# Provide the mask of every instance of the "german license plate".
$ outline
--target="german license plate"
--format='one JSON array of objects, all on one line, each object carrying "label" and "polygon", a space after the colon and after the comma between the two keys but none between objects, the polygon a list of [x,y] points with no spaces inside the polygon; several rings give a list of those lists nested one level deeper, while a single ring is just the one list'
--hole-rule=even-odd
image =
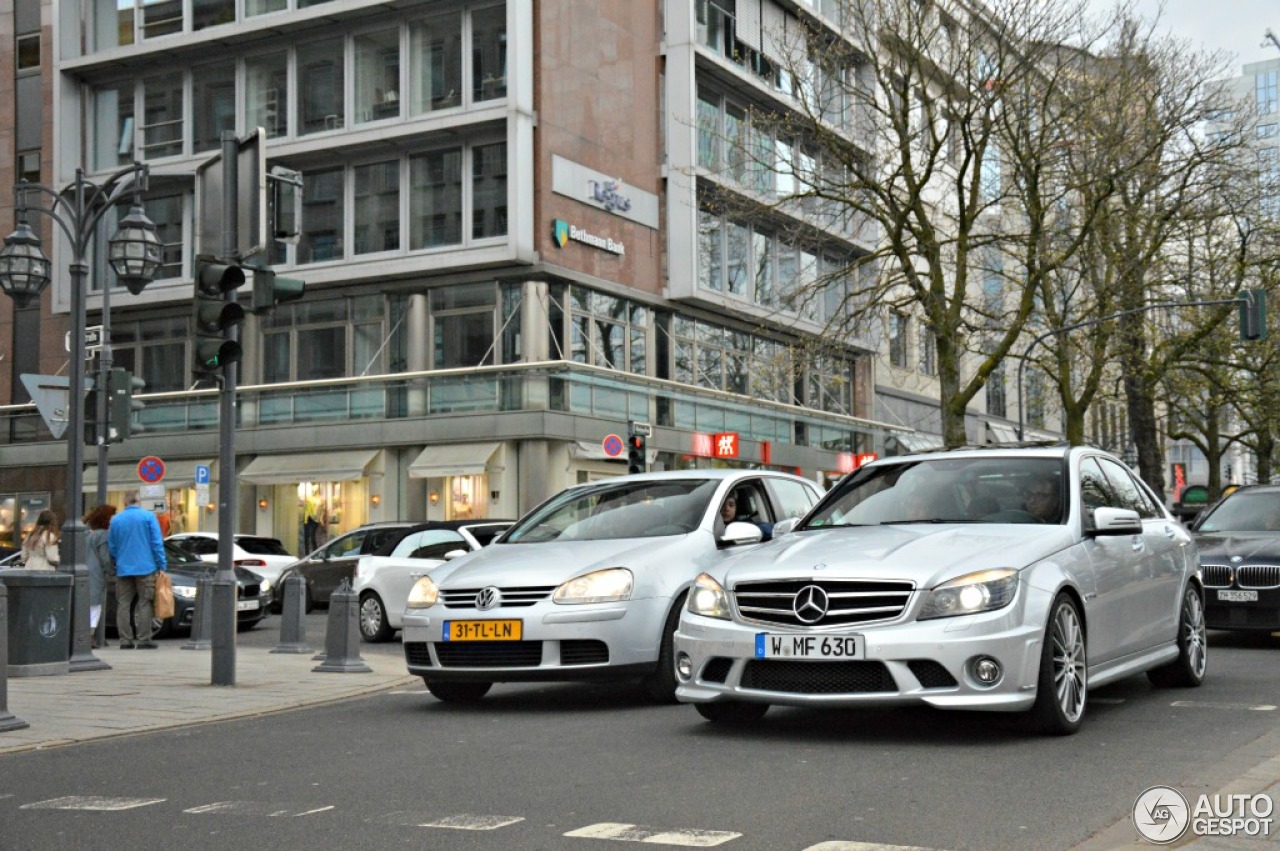
[{"label": "german license plate", "polygon": [[864,644],[860,635],[806,635],[759,633],[756,637],[756,658],[785,658],[837,660],[842,659],[861,659],[864,655]]},{"label": "german license plate", "polygon": [[443,626],[443,641],[518,641],[522,639],[522,620],[484,620],[482,621],[444,621]]},{"label": "german license plate", "polygon": [[245,600],[237,601],[236,606],[237,611],[244,611],[257,610],[260,604],[258,600],[254,599],[252,600]]},{"label": "german license plate", "polygon": [[1256,590],[1217,590],[1217,600],[1224,602],[1256,602],[1258,599],[1258,594]]}]

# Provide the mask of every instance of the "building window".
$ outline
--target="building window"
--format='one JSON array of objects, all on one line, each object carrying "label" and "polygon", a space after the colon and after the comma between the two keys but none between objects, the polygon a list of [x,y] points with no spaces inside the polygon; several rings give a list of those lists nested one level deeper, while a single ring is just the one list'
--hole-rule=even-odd
[{"label": "building window", "polygon": [[142,149],[146,160],[182,155],[184,147],[184,86],[182,73],[171,73],[143,80],[144,118],[142,124]]},{"label": "building window", "polygon": [[354,250],[356,255],[398,250],[400,245],[400,162],[392,160],[355,167],[354,174]]},{"label": "building window", "polygon": [[462,102],[462,20],[460,15],[454,14],[413,23],[410,28],[410,111],[414,116],[437,110],[459,107]]},{"label": "building window", "polygon": [[606,368],[643,374],[647,371],[648,329],[652,323],[652,314],[648,308],[625,299],[578,286],[570,287],[570,314],[569,359],[576,362],[598,365]]},{"label": "building window", "polygon": [[1273,114],[1280,110],[1280,71],[1270,70],[1255,74],[1255,95],[1258,114],[1263,115]]},{"label": "building window", "polygon": [[843,357],[818,354],[812,357],[807,365],[808,385],[806,392],[806,404],[810,407],[829,412],[849,416],[853,415],[853,362]]},{"label": "building window", "polygon": [[411,201],[410,218],[410,248],[414,250],[462,243],[463,188],[462,181],[462,148],[456,147],[426,153],[410,158]]},{"label": "building window", "polygon": [[236,22],[236,7],[235,0],[192,0],[193,29],[199,30],[209,27]]},{"label": "building window", "polygon": [[698,214],[698,247],[697,264],[699,285],[704,288],[714,290],[723,290],[723,255],[721,218],[701,209]]},{"label": "building window", "polygon": [[473,285],[438,288],[431,291],[433,369],[465,368],[495,364],[495,336],[496,288],[492,285]]},{"label": "building window", "polygon": [[506,141],[492,144],[475,146],[472,151],[472,239],[479,239],[507,236],[507,146]]},{"label": "building window", "polygon": [[222,131],[235,131],[236,111],[235,67],[233,62],[197,68],[192,74],[193,119],[194,123],[193,142],[195,153],[220,150]]},{"label": "building window", "polygon": [[908,341],[909,317],[904,314],[896,312],[891,312],[888,317],[889,345],[890,364],[895,367],[908,368]]},{"label": "building window", "polygon": [[504,5],[474,11],[471,16],[472,34],[472,102],[479,102],[505,98],[507,91],[507,51],[506,10]]},{"label": "building window", "polygon": [[357,123],[362,123],[398,117],[400,113],[400,32],[398,27],[354,36],[355,64],[355,75],[354,86]]},{"label": "building window", "polygon": [[1044,428],[1046,419],[1045,388],[1044,378],[1038,371],[1032,371],[1027,375],[1026,384],[1026,418],[1027,424],[1035,428]]},{"label": "building window", "polygon": [[937,372],[936,339],[930,328],[923,322],[918,326],[919,338],[919,373],[930,376],[935,376]]},{"label": "building window", "polygon": [[699,92],[697,108],[697,146],[698,166],[713,171],[719,167],[720,130],[719,123],[720,104],[719,98],[704,92]]},{"label": "building window", "polygon": [[33,183],[39,183],[41,179],[41,152],[38,150],[18,152],[16,167],[18,179]]},{"label": "building window", "polygon": [[183,7],[183,0],[139,0],[142,13],[142,27],[143,37],[147,39],[180,33],[184,30]]},{"label": "building window", "polygon": [[300,240],[297,249],[299,264],[341,259],[343,255],[344,199],[343,184],[344,173],[342,167],[306,173],[303,178],[303,209]]},{"label": "building window", "polygon": [[93,94],[94,168],[98,170],[110,170],[133,161],[135,145],[134,130],[135,103],[134,102],[134,82],[126,82],[98,88]]},{"label": "building window", "polygon": [[985,389],[986,395],[986,409],[988,414],[1001,417],[1007,416],[1006,409],[1006,392],[1004,367],[1001,363],[988,377]]},{"label": "building window", "polygon": [[[263,320],[263,381],[267,383],[342,378],[367,369],[367,363],[349,364],[348,354],[351,350],[348,340],[349,329],[364,326],[352,324],[352,319],[369,319],[369,308],[366,304],[361,315],[353,317],[352,303],[369,301],[370,296],[356,299],[334,298],[280,306]],[[374,318],[381,312],[381,296],[377,296]],[[367,341],[362,350],[366,356],[372,350]],[[381,336],[381,323],[374,334]]]},{"label": "building window", "polygon": [[300,46],[297,50],[299,105],[301,111],[299,132],[304,135],[345,128],[343,91],[344,85],[344,39],[335,38]]},{"label": "building window", "polygon": [[16,37],[16,70],[19,71],[40,69],[40,37],[39,33],[28,34]]},{"label": "building window", "polygon": [[245,61],[246,99],[247,126],[252,127],[263,127],[269,139],[287,135],[289,128],[287,52],[281,51],[262,55],[248,57]]},{"label": "building window", "polygon": [[137,321],[112,321],[111,337],[113,365],[127,369],[144,381],[146,393],[183,391],[191,384],[187,370],[186,344],[189,334],[185,316]]}]

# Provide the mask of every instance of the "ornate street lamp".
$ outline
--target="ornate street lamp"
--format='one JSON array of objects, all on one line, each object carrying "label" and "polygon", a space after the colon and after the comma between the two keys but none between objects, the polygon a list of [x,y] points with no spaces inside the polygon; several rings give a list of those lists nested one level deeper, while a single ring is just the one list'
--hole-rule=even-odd
[{"label": "ornate street lamp", "polygon": [[[87,257],[90,242],[103,218],[131,191],[135,204],[109,242],[109,262],[119,278],[135,295],[152,280],[160,265],[160,244],[154,226],[142,210],[140,195],[146,188],[148,166],[137,163],[111,174],[100,186],[86,180],[82,169],[77,169],[75,180],[61,192],[22,180],[15,188],[18,224],[0,252],[0,287],[21,308],[40,295],[50,282],[51,263],[26,220],[28,212],[41,214],[59,225],[71,245],[70,327],[71,349],[68,376],[67,486],[60,569],[73,575],[71,655],[69,669],[75,671],[110,668],[92,654],[89,621],[88,575],[85,563],[86,531],[80,517],[84,514],[83,473],[84,453]],[[50,200],[48,205],[27,205],[27,195],[33,192]],[[110,331],[104,328],[104,347]],[[106,475],[105,469],[99,469],[100,478]]]}]

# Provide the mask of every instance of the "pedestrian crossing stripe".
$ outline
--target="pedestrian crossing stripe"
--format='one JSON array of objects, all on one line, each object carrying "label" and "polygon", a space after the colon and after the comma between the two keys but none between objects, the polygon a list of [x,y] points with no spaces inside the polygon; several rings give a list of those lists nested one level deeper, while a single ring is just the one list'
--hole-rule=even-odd
[{"label": "pedestrian crossing stripe", "polygon": [[22,805],[20,809],[46,809],[100,811],[120,811],[143,807],[164,802],[164,798],[126,798],[87,796],[67,796],[44,801]]},{"label": "pedestrian crossing stripe", "polygon": [[296,805],[284,805],[276,803],[248,801],[225,801],[184,809],[185,814],[214,814],[233,813],[241,815],[253,815],[269,817],[299,817],[335,810],[335,805],[307,808]]},{"label": "pedestrian crossing stripe", "polygon": [[565,833],[566,837],[603,839],[693,847],[713,847],[740,837],[740,833],[725,831],[699,830],[679,830],[657,829],[632,824],[614,823],[599,823]]},{"label": "pedestrian crossing stripe", "polygon": [[524,817],[468,814],[454,814],[443,816],[434,816],[400,811],[370,820],[374,822],[406,827],[424,827],[474,831],[493,830],[524,821]]}]

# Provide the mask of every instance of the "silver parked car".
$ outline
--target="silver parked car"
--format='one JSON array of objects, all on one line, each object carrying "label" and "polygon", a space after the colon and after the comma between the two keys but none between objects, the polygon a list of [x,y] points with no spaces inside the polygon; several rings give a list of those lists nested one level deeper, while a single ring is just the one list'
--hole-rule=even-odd
[{"label": "silver parked car", "polygon": [[642,678],[654,700],[674,700],[675,683],[671,644],[682,600],[698,571],[714,569],[734,550],[760,542],[777,522],[802,515],[819,499],[815,485],[799,477],[764,471],[697,470],[627,476],[569,488],[532,511],[493,544],[436,569],[413,586],[403,620],[403,645],[409,672],[422,677],[432,694],[445,701],[475,701],[484,696],[494,682]]},{"label": "silver parked car", "polygon": [[1089,689],[1143,671],[1160,686],[1199,686],[1206,671],[1205,617],[1196,549],[1189,535],[1127,466],[1093,448],[1060,446],[961,450],[877,461],[844,478],[794,530],[769,544],[727,560],[698,575],[675,638],[678,697],[716,722],[756,722],[771,705],[861,707],[912,704],[972,710],[1027,711],[1037,729],[1072,734],[1083,720]]}]

